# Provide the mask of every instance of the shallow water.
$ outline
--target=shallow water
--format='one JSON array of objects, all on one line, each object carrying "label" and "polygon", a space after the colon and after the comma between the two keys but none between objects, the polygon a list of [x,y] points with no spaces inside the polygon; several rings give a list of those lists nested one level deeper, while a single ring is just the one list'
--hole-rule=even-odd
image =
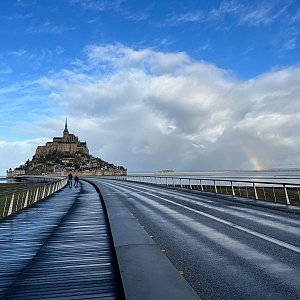
[{"label": "shallow water", "polygon": [[141,173],[137,172],[128,173],[128,175],[151,176],[179,177],[184,178],[190,178],[197,179],[195,178],[204,179],[202,178],[211,179],[221,179],[251,181],[257,181],[276,182],[287,183],[300,184],[300,169],[295,169],[289,170],[279,170],[257,171],[242,171],[238,170],[230,171],[217,171],[195,172],[176,172],[172,173],[146,172]]},{"label": "shallow water", "polygon": [[0,183],[7,183],[7,182],[6,178],[2,177],[0,177]]},{"label": "shallow water", "polygon": [[6,177],[0,177],[0,184],[6,183],[10,183],[15,182],[15,180],[11,178],[7,179]]}]

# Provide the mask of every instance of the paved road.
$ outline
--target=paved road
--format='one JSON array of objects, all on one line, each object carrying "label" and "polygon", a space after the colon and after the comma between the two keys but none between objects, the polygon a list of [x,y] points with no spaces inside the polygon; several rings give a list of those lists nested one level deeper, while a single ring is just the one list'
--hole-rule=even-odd
[{"label": "paved road", "polygon": [[298,215],[231,201],[206,195],[129,182],[95,179],[104,197],[114,194],[116,201],[123,201],[130,210],[171,260],[178,270],[182,270],[186,279],[202,299],[285,299],[300,299],[300,219]]}]

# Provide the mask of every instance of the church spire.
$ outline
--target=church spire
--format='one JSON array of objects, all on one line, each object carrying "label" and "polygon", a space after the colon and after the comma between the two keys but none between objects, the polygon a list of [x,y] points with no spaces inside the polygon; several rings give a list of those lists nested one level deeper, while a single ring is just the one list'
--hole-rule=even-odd
[{"label": "church spire", "polygon": [[68,134],[69,132],[67,126],[67,118],[66,116],[65,125],[64,134]]}]

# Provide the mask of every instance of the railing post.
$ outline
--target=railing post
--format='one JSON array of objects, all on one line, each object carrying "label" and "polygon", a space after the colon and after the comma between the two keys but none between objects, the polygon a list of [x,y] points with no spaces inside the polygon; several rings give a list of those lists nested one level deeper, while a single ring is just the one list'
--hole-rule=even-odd
[{"label": "railing post", "polygon": [[182,178],[180,178],[180,187],[182,188],[183,187],[182,184]]},{"label": "railing post", "polygon": [[58,191],[59,187],[59,180],[56,184],[55,188],[55,192]]},{"label": "railing post", "polygon": [[28,200],[29,194],[29,190],[27,190],[27,191],[24,204],[23,208],[27,207]]},{"label": "railing post", "polygon": [[45,197],[46,191],[46,186],[44,186],[42,195],[41,199],[43,199]]},{"label": "railing post", "polygon": [[18,211],[19,200],[20,196],[20,192],[18,192],[17,201],[16,202],[15,211]]},{"label": "railing post", "polygon": [[10,215],[11,215],[13,207],[13,204],[15,195],[13,192],[12,197],[10,203],[10,204],[7,216]]},{"label": "railing post", "polygon": [[272,187],[273,191],[274,200],[276,203],[277,198],[276,200],[276,195],[274,186]]},{"label": "railing post", "polygon": [[55,191],[55,187],[56,185],[55,181],[52,185],[51,192],[52,195]]},{"label": "railing post", "polygon": [[7,199],[8,199],[6,195],[5,205],[4,206],[2,217],[4,218],[6,207],[7,203]]},{"label": "railing post", "polygon": [[200,183],[201,191],[203,191],[203,189],[202,180],[200,178]]},{"label": "railing post", "polygon": [[32,192],[29,188],[28,192],[29,190],[28,197],[27,206],[30,205],[31,202]]},{"label": "railing post", "polygon": [[215,193],[218,193],[216,183],[215,179],[214,182]]},{"label": "railing post", "polygon": [[189,185],[190,189],[192,189],[190,177],[189,179]]},{"label": "railing post", "polygon": [[48,187],[47,197],[50,195],[51,191],[51,184],[49,184]]},{"label": "railing post", "polygon": [[263,186],[264,200],[266,200],[266,198],[265,187]]},{"label": "railing post", "polygon": [[286,187],[285,183],[284,185],[283,183],[284,193],[285,191],[286,203],[287,205],[291,205],[290,204],[288,193]]},{"label": "railing post", "polygon": [[233,181],[231,181],[231,183],[232,195],[235,196],[235,192],[233,184]]},{"label": "railing post", "polygon": [[253,182],[253,187],[256,201],[258,198],[256,187],[255,182]]},{"label": "railing post", "polygon": [[25,192],[22,192],[21,202],[20,205],[20,209],[24,208],[23,207],[23,201],[25,196]]},{"label": "railing post", "polygon": [[34,202],[37,202],[38,198],[39,188],[39,186],[36,191],[35,199]]}]

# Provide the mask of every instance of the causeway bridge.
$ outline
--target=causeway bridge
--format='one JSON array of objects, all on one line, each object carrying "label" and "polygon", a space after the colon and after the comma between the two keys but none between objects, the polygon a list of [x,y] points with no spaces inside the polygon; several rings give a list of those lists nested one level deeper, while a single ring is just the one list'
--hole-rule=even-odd
[{"label": "causeway bridge", "polygon": [[[283,203],[259,200],[260,187],[254,189],[254,199],[242,197],[230,182],[229,186],[230,193],[215,193],[221,189],[214,183],[209,191],[201,182],[198,189],[193,189],[190,182],[166,183],[143,180],[123,180],[95,177],[81,180],[78,188],[61,187],[57,182],[33,192],[24,192],[22,196],[18,195],[19,202],[12,201],[5,203],[5,211],[11,212],[0,221],[0,299],[150,299],[280,299],[300,299],[300,206],[292,205],[297,199],[297,188],[293,187],[293,198],[284,183],[283,188]],[[264,190],[265,198],[270,191],[276,196],[277,190]],[[24,209],[12,214],[17,205]]]}]

